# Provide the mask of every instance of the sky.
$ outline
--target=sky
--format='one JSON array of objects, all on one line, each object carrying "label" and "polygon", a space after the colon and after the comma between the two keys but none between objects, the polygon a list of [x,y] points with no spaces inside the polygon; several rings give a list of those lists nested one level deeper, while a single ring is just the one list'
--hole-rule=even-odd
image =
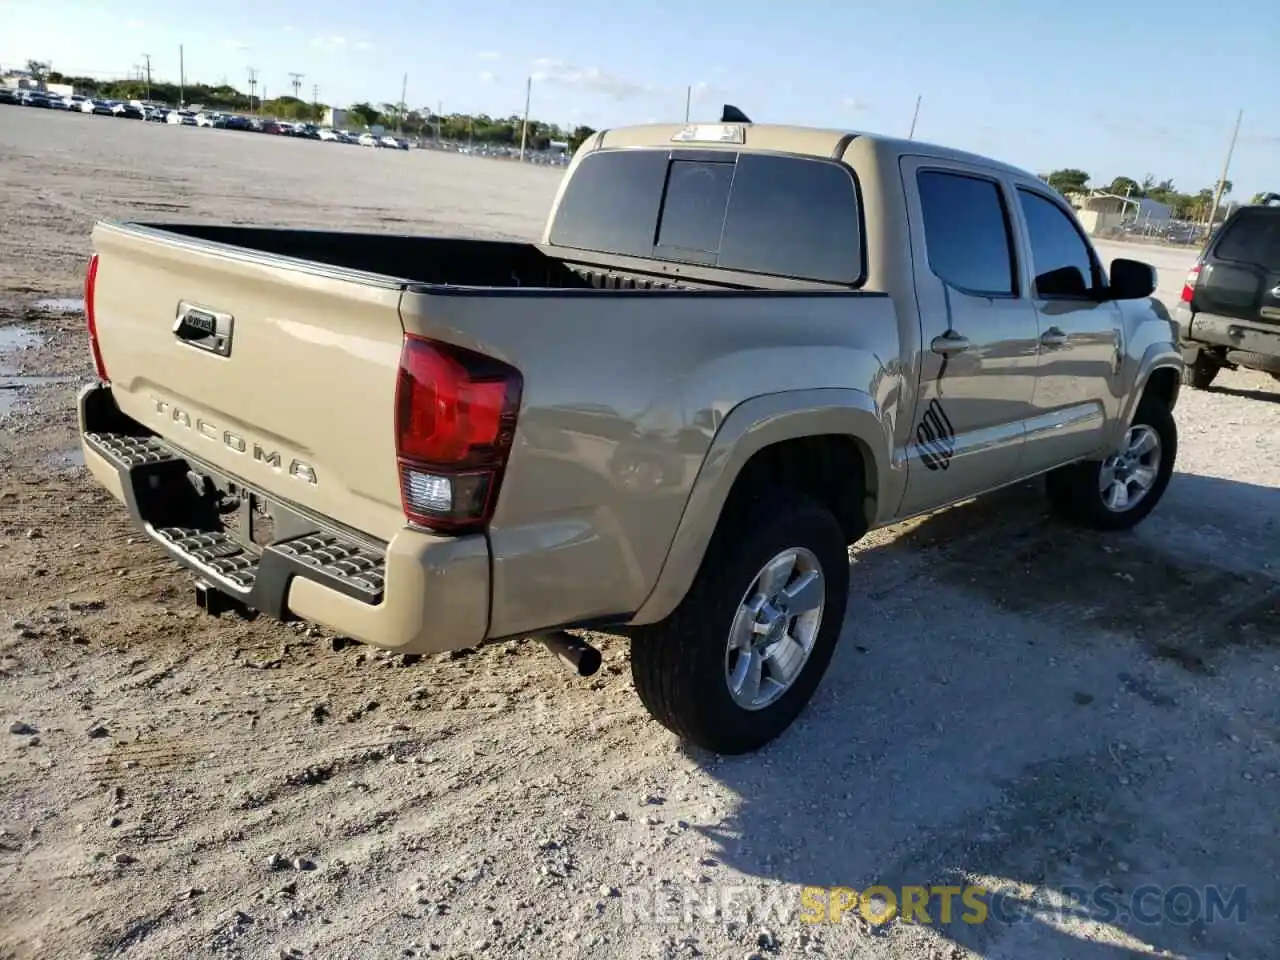
[{"label": "sky", "polygon": [[60,0],[56,16],[30,0],[0,0],[0,67],[20,66],[29,58],[49,61],[59,72],[110,77],[128,76],[149,52],[154,78],[177,79],[181,44],[189,82],[228,82],[247,91],[248,68],[254,67],[269,97],[291,92],[289,72],[302,73],[302,96],[333,104],[398,102],[406,73],[408,106],[504,116],[523,112],[527,78],[532,77],[531,117],[562,125],[608,126],[684,119],[687,88],[693,86],[692,119],[716,120],[722,103],[734,103],[753,119],[906,136],[920,96],[916,138],[985,154],[1039,173],[1062,167],[1084,168],[1099,186],[1117,176],[1169,178],[1185,193],[1213,185],[1220,174],[1238,109],[1244,116],[1229,175],[1234,200],[1280,187],[1280,59],[1274,48],[1275,0],[1124,0],[1051,3],[1046,0],[734,0],[599,0],[593,3],[564,0],[363,0],[225,0],[211,7],[152,0]]}]

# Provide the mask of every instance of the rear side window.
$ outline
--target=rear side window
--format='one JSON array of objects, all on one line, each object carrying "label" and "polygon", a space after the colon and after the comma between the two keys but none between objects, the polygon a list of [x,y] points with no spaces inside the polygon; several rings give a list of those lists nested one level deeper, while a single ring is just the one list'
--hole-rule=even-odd
[{"label": "rear side window", "polygon": [[1214,255],[1223,259],[1247,262],[1263,266],[1271,270],[1280,270],[1280,212],[1247,211],[1237,215],[1235,222],[1226,228],[1214,251]]},{"label": "rear side window", "polygon": [[1007,211],[998,184],[991,180],[962,174],[936,171],[921,171],[917,176],[930,268],[940,279],[963,292],[981,296],[1016,296],[1016,270]]},{"label": "rear side window", "polygon": [[835,162],[770,154],[698,153],[692,157],[679,151],[632,149],[603,151],[586,156],[568,184],[549,236],[552,244],[591,251],[705,265],[747,272],[850,285],[860,283],[864,270],[857,189],[849,169]]}]

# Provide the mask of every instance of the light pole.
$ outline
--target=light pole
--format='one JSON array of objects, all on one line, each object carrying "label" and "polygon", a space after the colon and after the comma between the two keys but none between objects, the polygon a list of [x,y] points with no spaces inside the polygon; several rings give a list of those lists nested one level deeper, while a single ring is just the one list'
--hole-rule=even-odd
[{"label": "light pole", "polygon": [[1221,176],[1216,188],[1207,226],[1208,233],[1212,234],[1217,211],[1223,195],[1231,161],[1242,119],[1243,109],[1240,108],[1224,162]]},{"label": "light pole", "polygon": [[525,155],[531,98],[532,76],[527,78],[526,91],[526,99],[523,122],[522,123],[519,161],[523,163]]}]

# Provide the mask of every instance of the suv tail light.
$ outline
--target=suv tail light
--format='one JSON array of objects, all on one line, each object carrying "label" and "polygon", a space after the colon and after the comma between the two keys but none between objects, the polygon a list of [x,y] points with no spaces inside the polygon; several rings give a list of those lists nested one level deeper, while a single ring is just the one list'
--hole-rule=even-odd
[{"label": "suv tail light", "polygon": [[1202,267],[1202,263],[1197,263],[1190,270],[1184,283],[1180,298],[1181,302],[1189,304],[1192,302]]},{"label": "suv tail light", "polygon": [[407,520],[429,528],[457,532],[484,526],[491,517],[513,440],[522,389],[522,375],[513,367],[473,351],[406,334],[401,353],[396,395],[395,429],[403,508]]},{"label": "suv tail light", "polygon": [[84,284],[84,304],[87,328],[90,341],[90,348],[98,379],[104,383],[110,382],[102,356],[96,326],[96,313],[94,301],[99,258],[96,253],[90,257]]}]

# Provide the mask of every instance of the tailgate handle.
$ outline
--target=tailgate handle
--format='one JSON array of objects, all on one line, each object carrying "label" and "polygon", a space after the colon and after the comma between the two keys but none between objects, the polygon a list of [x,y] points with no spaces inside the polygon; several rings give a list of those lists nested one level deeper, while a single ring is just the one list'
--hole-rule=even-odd
[{"label": "tailgate handle", "polygon": [[230,314],[201,307],[185,302],[179,302],[177,310],[177,316],[173,328],[174,335],[181,343],[224,357],[229,357],[231,350],[234,317]]}]

